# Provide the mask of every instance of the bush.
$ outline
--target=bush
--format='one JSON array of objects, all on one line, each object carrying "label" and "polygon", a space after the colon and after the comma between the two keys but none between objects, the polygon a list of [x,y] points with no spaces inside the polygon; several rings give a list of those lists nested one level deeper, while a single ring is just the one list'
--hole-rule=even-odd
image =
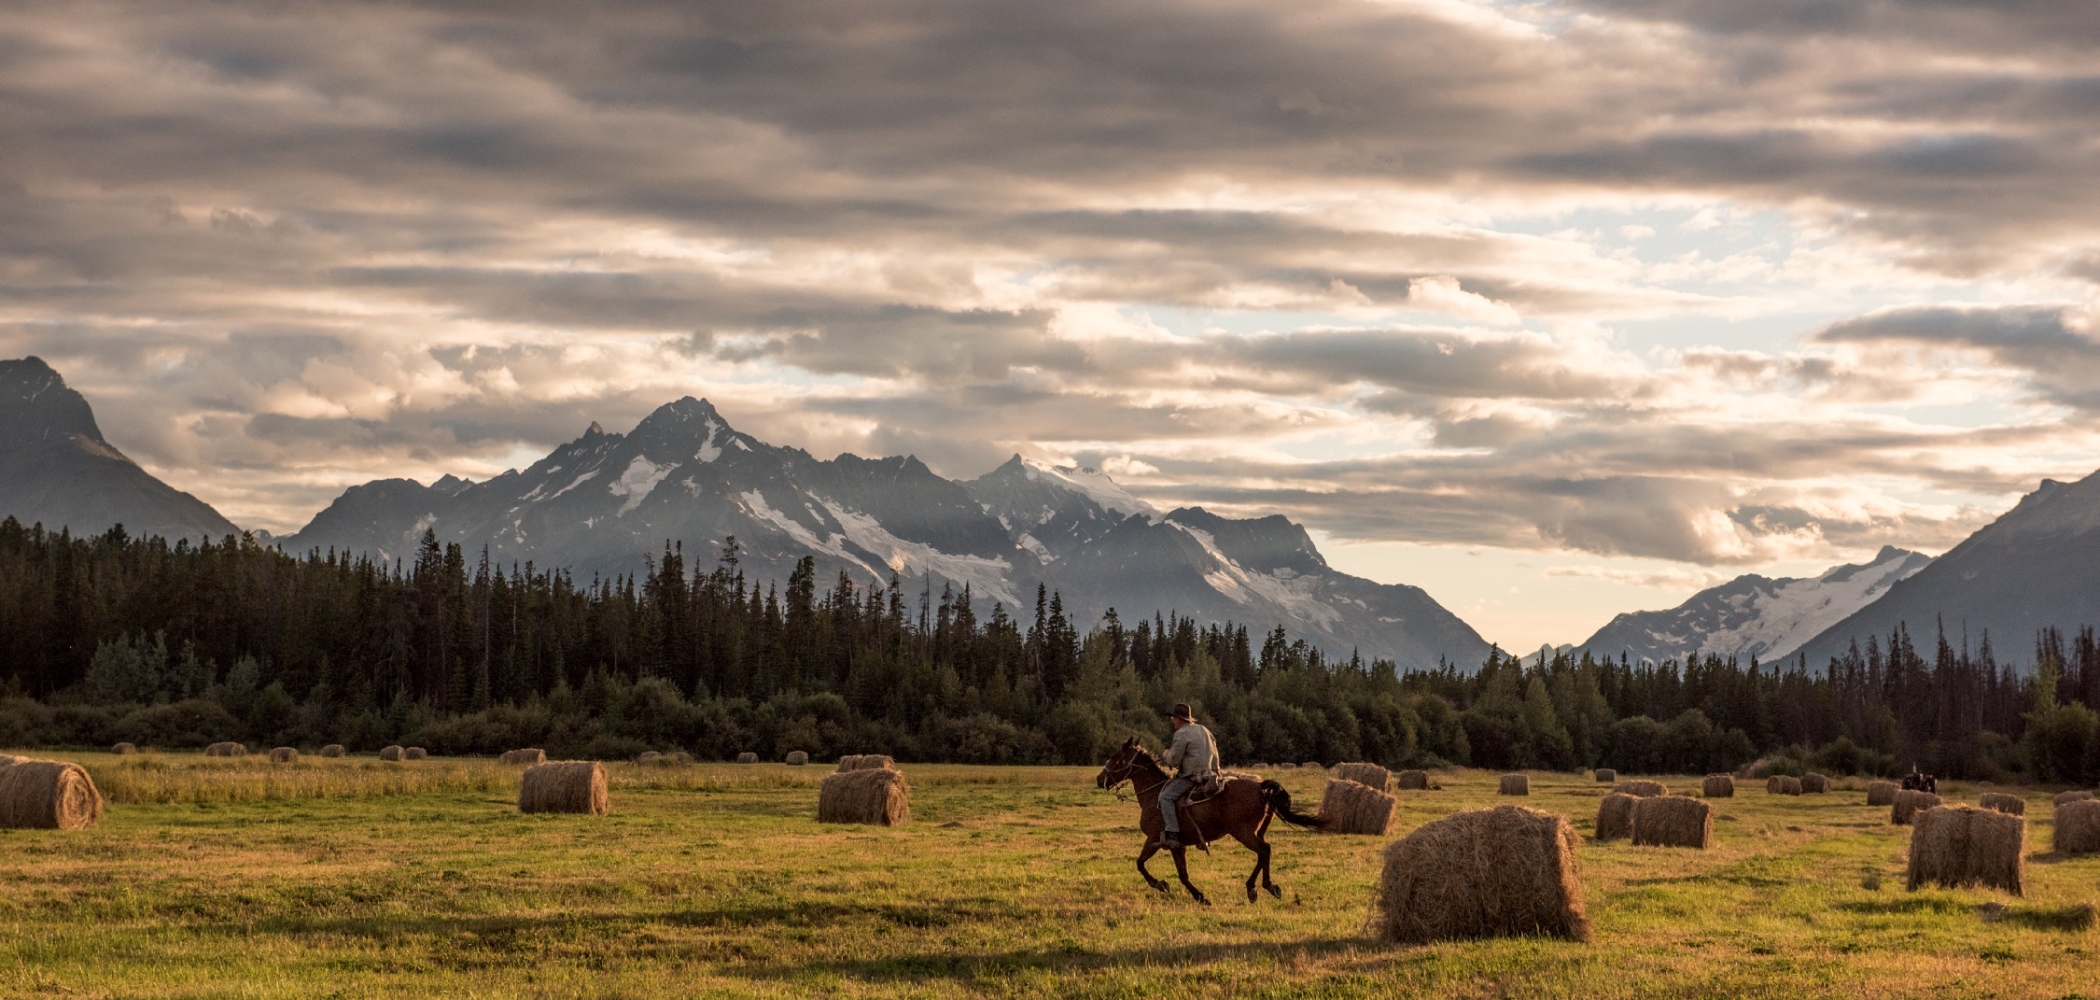
[{"label": "bush", "polygon": [[203,699],[191,699],[168,704],[139,708],[122,717],[114,726],[118,739],[144,746],[179,748],[201,747],[227,739],[240,730],[240,722],[216,702]]}]

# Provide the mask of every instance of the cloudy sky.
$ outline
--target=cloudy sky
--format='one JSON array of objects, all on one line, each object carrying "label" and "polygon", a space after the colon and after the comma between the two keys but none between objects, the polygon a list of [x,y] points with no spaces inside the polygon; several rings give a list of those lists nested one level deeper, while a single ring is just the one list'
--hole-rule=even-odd
[{"label": "cloudy sky", "polygon": [[1379,580],[1416,583],[1506,646],[1580,640],[1618,611],[1663,606],[1739,572],[1809,573],[1893,544],[1940,552],[2045,478],[2081,477],[2099,466],[2100,7],[2087,0],[1425,0],[617,3],[163,3],[10,3],[0,13],[0,356],[42,355],[89,397],[114,444],[247,528],[294,530],[348,485],[383,476],[487,475],[530,461],[595,420],[620,430],[677,395],[709,396],[741,430],[823,455],[915,453],[944,475],[976,477],[1010,454],[1099,465],[1155,502],[1288,515],[1313,527],[1332,563]]}]

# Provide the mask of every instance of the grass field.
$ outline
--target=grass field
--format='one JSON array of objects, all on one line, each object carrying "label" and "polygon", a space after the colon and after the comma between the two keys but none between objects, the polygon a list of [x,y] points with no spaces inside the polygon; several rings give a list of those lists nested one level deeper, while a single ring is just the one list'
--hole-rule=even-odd
[{"label": "grass field", "polygon": [[[83,762],[111,801],[102,824],[88,832],[0,831],[0,995],[69,997],[988,996],[2052,997],[2100,996],[2100,939],[2078,906],[2100,899],[2100,857],[2049,856],[2049,795],[2030,793],[2028,894],[1902,890],[1908,828],[1891,828],[1858,786],[1792,799],[1749,788],[1717,804],[1716,848],[1706,852],[1583,842],[1580,857],[1596,942],[1505,940],[1391,949],[1363,933],[1382,839],[1277,831],[1275,873],[1285,899],[1246,904],[1240,886],[1253,857],[1234,845],[1190,863],[1216,907],[1147,890],[1134,870],[1137,807],[1093,788],[1092,769],[911,766],[913,824],[896,830],[815,824],[815,787],[829,768],[721,764],[659,769],[612,764],[612,817],[522,816],[515,811],[516,769],[465,761],[306,760],[291,766],[180,755],[37,754]],[[1488,772],[1443,775],[1441,792],[1403,792],[1394,835],[1458,809],[1504,804]],[[1587,835],[1602,788],[1581,776],[1534,773],[1528,805],[1569,815]],[[1324,774],[1276,771],[1304,809],[1317,804]],[[1978,789],[1952,784],[1942,797],[1973,804]]]}]

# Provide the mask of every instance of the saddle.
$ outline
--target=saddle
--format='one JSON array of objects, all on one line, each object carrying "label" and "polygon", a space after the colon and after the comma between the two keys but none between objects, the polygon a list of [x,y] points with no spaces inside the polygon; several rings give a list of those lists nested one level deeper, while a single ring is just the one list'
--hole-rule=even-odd
[{"label": "saddle", "polygon": [[1203,781],[1193,784],[1190,791],[1179,803],[1183,836],[1188,839],[1188,846],[1208,852],[1209,839],[1193,815],[1193,808],[1219,796],[1225,792],[1228,782],[1235,776],[1222,771],[1210,773]]},{"label": "saddle", "polygon": [[1190,792],[1184,800],[1184,807],[1198,805],[1224,793],[1226,786],[1226,778],[1223,772],[1212,772],[1201,782],[1192,785]]}]

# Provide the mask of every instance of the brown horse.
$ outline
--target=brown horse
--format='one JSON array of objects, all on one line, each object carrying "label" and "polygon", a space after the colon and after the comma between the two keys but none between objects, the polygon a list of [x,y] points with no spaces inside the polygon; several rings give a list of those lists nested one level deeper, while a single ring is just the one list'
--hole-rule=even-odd
[{"label": "brown horse", "polygon": [[[1234,776],[1226,781],[1223,793],[1191,807],[1184,802],[1181,813],[1182,836],[1203,844],[1228,835],[1256,854],[1257,864],[1245,881],[1249,903],[1257,901],[1256,883],[1278,899],[1282,890],[1270,880],[1271,846],[1263,839],[1272,817],[1280,816],[1292,824],[1317,829],[1327,825],[1328,819],[1294,812],[1288,791],[1275,781]],[[1169,884],[1151,875],[1145,862],[1160,850],[1164,823],[1158,800],[1159,789],[1170,779],[1134,736],[1110,757],[1096,779],[1100,789],[1112,789],[1129,780],[1141,805],[1141,828],[1147,839],[1137,860],[1138,869],[1152,889],[1165,893]],[[1184,847],[1170,849],[1181,883],[1198,903],[1209,905],[1209,899],[1189,881]]]}]

